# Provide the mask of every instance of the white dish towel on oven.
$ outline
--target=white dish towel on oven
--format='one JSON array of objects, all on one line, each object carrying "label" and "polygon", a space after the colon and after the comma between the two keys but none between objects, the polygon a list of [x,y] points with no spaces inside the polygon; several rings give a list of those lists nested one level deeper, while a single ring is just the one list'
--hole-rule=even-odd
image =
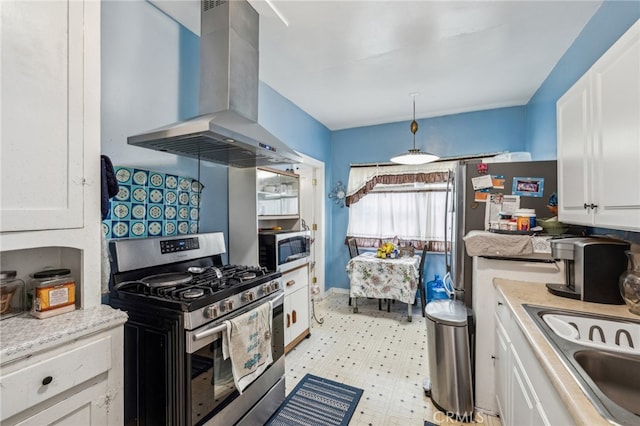
[{"label": "white dish towel on oven", "polygon": [[272,363],[272,302],[270,301],[254,309],[230,320],[225,321],[227,327],[223,337],[223,355],[225,360],[230,358],[235,385],[240,394],[250,384]]}]

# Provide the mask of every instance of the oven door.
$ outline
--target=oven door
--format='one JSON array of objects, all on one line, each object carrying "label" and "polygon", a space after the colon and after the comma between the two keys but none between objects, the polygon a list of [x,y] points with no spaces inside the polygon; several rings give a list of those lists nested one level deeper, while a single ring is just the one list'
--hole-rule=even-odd
[{"label": "oven door", "polygon": [[230,359],[223,359],[222,341],[226,326],[223,319],[208,323],[199,328],[186,333],[187,404],[188,425],[199,425],[212,419],[208,424],[223,425],[235,424],[239,420],[261,400],[284,376],[284,330],[283,307],[284,291],[279,291],[266,298],[261,299],[233,313],[234,317],[273,300],[272,338],[272,351],[273,363],[240,395],[234,384]]}]

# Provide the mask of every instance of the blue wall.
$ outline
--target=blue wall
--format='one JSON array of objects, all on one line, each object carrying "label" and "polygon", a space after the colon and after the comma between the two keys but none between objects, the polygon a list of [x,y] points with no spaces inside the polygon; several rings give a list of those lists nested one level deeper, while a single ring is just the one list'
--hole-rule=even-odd
[{"label": "blue wall", "polygon": [[[199,38],[148,2],[136,1],[101,2],[102,17],[101,66],[102,70],[101,151],[110,157],[115,165],[132,166],[169,173],[200,178],[205,187],[202,197],[200,227],[202,232],[223,231],[228,242],[228,167],[202,161],[199,172],[196,160],[127,145],[128,136],[198,115],[199,65]],[[259,83],[259,122],[295,150],[325,162],[327,187],[330,180],[331,158],[330,131],[324,126],[265,84]]]},{"label": "blue wall", "polygon": [[[432,152],[442,157],[448,157],[507,151],[522,151],[525,147],[525,116],[524,107],[512,107],[417,120],[420,127],[416,135],[416,146],[425,151]],[[350,163],[365,163],[388,162],[391,157],[412,147],[412,135],[409,129],[409,121],[348,129],[333,132],[332,140],[333,150],[332,157],[333,167],[332,171],[334,182],[340,180],[347,183]],[[348,223],[348,209],[332,204],[332,221],[327,244],[331,248],[326,262],[336,265],[346,265],[349,258],[348,251],[344,244]],[[327,275],[328,286],[349,289],[349,281],[343,267],[331,268],[331,275]],[[444,276],[445,268],[443,255],[431,254],[426,260],[427,278],[435,273]]]},{"label": "blue wall", "polygon": [[[198,111],[198,88],[199,38],[181,26],[149,3],[142,1],[129,2],[101,2],[101,41],[101,153],[108,155],[115,165],[135,167],[197,178],[199,173],[201,182],[205,185],[201,202],[201,212],[200,228],[202,232],[221,231],[227,233],[228,225],[227,198],[227,167],[202,162],[199,172],[197,161],[147,149],[130,146],[126,141],[126,137],[196,115]],[[217,202],[221,197],[225,203]]]},{"label": "blue wall", "polygon": [[[102,2],[102,151],[118,165],[131,166],[196,177],[197,161],[127,145],[127,136],[196,115],[198,107],[199,38],[144,0],[123,2]],[[525,106],[475,112],[420,120],[416,143],[419,148],[445,157],[503,151],[530,151],[536,160],[554,159],[556,155],[555,102],[640,15],[640,2],[606,1],[585,27],[580,36],[562,58],[529,103]],[[295,150],[325,162],[327,190],[338,180],[347,181],[350,163],[385,162],[392,156],[411,147],[412,141],[407,122],[391,123],[332,132],[264,83],[260,83],[259,122]],[[227,167],[203,162],[200,172],[205,188],[202,199],[201,227],[202,231],[228,231],[228,189]],[[329,202],[326,211],[326,287],[348,288],[344,267],[349,256],[343,243],[347,227],[348,211]],[[429,256],[427,277],[444,270],[442,256]]]},{"label": "blue wall", "polygon": [[578,37],[559,61],[527,105],[526,134],[527,139],[526,144],[527,151],[531,152],[533,159],[538,160],[556,159],[557,155],[556,110],[556,102],[596,61],[634,22],[640,18],[640,1],[605,1],[584,28]]}]

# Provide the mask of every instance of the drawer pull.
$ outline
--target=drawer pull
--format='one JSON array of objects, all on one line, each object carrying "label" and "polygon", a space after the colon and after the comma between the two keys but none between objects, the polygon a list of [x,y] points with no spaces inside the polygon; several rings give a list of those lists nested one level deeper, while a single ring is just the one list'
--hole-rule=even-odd
[{"label": "drawer pull", "polygon": [[291,280],[286,283],[287,286],[291,286],[295,284],[295,280]]},{"label": "drawer pull", "polygon": [[53,380],[52,376],[48,376],[42,379],[42,385],[46,385],[45,386],[51,383]]}]

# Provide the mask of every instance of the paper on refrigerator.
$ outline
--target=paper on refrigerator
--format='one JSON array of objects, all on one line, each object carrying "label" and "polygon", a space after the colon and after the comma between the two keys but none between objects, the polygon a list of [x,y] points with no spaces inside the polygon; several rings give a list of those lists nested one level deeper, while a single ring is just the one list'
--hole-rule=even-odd
[{"label": "paper on refrigerator", "polygon": [[485,230],[489,230],[490,226],[489,225],[490,221],[499,219],[498,213],[513,214],[518,209],[520,208],[520,196],[514,195],[493,194],[489,194],[486,205],[484,227],[485,225]]}]

